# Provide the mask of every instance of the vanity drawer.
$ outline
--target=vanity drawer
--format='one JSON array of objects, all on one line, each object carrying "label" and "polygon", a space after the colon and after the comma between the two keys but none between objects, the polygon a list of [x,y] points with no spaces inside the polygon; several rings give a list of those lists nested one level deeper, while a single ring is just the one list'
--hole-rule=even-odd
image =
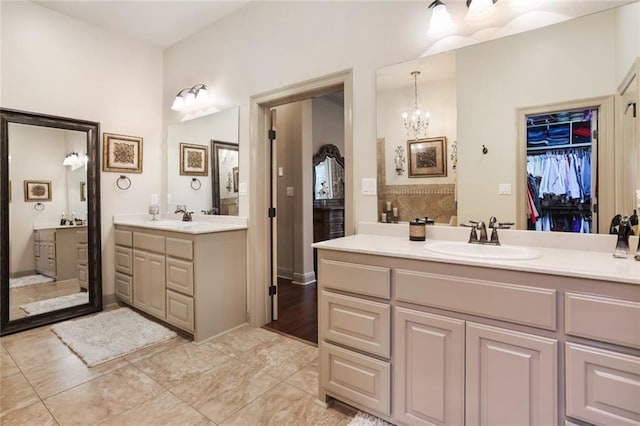
[{"label": "vanity drawer", "polygon": [[49,241],[53,242],[57,239],[55,239],[55,234],[56,236],[55,230],[39,230],[41,231],[37,231],[38,235],[38,241]]},{"label": "vanity drawer", "polygon": [[193,264],[194,263],[171,258],[166,258],[166,287],[177,292],[192,296],[194,295],[193,272]]},{"label": "vanity drawer", "polygon": [[565,333],[573,335],[631,347],[640,348],[640,303],[629,301],[576,293],[565,293]]},{"label": "vanity drawer", "polygon": [[132,247],[132,232],[123,230],[116,229],[114,234],[115,240],[115,244],[127,247]]},{"label": "vanity drawer", "polygon": [[43,244],[44,252],[45,250],[44,255],[50,259],[55,259],[56,255],[56,246],[54,242],[47,242]]},{"label": "vanity drawer", "polygon": [[519,324],[527,325],[556,331],[556,307],[557,291],[553,289],[545,289],[487,281],[463,278],[398,269],[396,273],[396,300],[487,317]]},{"label": "vanity drawer", "polygon": [[338,397],[344,398],[346,402],[351,402],[379,413],[386,416],[390,416],[390,364],[327,343],[322,341],[320,355],[322,366],[322,375],[323,387],[329,392]]},{"label": "vanity drawer", "polygon": [[132,249],[124,247],[116,246],[115,249],[115,260],[114,258],[116,272],[117,271],[125,274],[132,275],[133,271],[132,266]]},{"label": "vanity drawer", "polygon": [[566,343],[566,415],[588,422],[605,425],[635,425],[640,424],[640,357],[632,356],[570,343]]},{"label": "vanity drawer", "polygon": [[87,289],[88,287],[88,267],[85,263],[84,265],[80,264],[79,264],[77,268],[77,277],[79,286],[83,289]]},{"label": "vanity drawer", "polygon": [[121,273],[116,272],[115,277],[115,287],[116,295],[123,301],[127,303],[132,304],[133,303],[132,290],[132,277]]},{"label": "vanity drawer", "polygon": [[88,260],[88,248],[87,244],[78,244],[77,249],[77,258],[79,263],[86,265]]},{"label": "vanity drawer", "polygon": [[390,299],[390,269],[385,267],[381,267],[337,261],[325,259],[321,259],[319,267],[319,273],[323,287],[336,289],[386,299]]},{"label": "vanity drawer", "polygon": [[194,301],[192,297],[186,296],[167,289],[166,303],[167,303],[166,313],[167,311],[166,319],[169,323],[187,331],[192,332],[194,331]]},{"label": "vanity drawer", "polygon": [[77,238],[77,242],[80,243],[84,243],[84,244],[88,243],[88,234],[87,230],[77,230],[76,232]]},{"label": "vanity drawer", "polygon": [[156,235],[138,232],[133,232],[133,248],[159,253],[165,253],[165,237],[163,236]]},{"label": "vanity drawer", "polygon": [[327,339],[386,358],[390,358],[390,305],[343,295],[322,291],[320,304],[322,322],[320,326],[322,336]]},{"label": "vanity drawer", "polygon": [[170,256],[178,257],[191,260],[193,259],[193,245],[192,241],[188,240],[166,237],[166,254]]}]

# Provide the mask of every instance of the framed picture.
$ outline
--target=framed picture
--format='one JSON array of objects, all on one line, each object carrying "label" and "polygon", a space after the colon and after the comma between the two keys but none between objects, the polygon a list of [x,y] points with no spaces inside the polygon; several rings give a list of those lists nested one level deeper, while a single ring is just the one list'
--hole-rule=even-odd
[{"label": "framed picture", "polygon": [[409,177],[443,177],[447,176],[447,170],[446,137],[427,138],[408,141],[409,165]]},{"label": "framed picture", "polygon": [[80,201],[86,201],[86,182],[80,182]]},{"label": "framed picture", "polygon": [[193,176],[208,176],[208,147],[204,145],[197,145],[182,143],[180,145],[180,175]]},{"label": "framed picture", "polygon": [[108,172],[119,172],[142,173],[143,145],[143,137],[127,136],[108,133],[103,133],[103,171]]},{"label": "framed picture", "polygon": [[239,174],[239,167],[233,167],[233,192],[238,192]]},{"label": "framed picture", "polygon": [[51,185],[51,181],[36,181],[24,180],[24,196],[25,202],[35,202],[50,201],[52,200]]}]

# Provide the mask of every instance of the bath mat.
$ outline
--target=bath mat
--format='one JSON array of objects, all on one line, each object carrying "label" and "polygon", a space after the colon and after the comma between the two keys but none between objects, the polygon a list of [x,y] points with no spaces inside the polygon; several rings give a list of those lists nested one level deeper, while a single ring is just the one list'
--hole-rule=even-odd
[{"label": "bath mat", "polygon": [[48,299],[38,301],[20,305],[20,308],[29,316],[57,310],[69,307],[89,303],[88,293],[84,292],[80,292],[69,295]]},{"label": "bath mat", "polygon": [[359,411],[353,419],[349,422],[348,426],[391,426],[391,424],[381,419],[364,412]]},{"label": "bath mat", "polygon": [[9,287],[14,288],[37,284],[48,283],[53,282],[55,279],[39,274],[34,275],[30,275],[17,278],[9,278]]},{"label": "bath mat", "polygon": [[52,331],[91,368],[98,365],[146,347],[174,338],[177,334],[161,325],[147,319],[128,308],[121,308],[80,319],[62,322],[51,327]]}]

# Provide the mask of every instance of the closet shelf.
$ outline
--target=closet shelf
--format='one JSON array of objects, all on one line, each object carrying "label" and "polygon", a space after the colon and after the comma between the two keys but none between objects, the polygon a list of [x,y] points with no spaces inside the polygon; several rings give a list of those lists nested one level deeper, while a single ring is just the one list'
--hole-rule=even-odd
[{"label": "closet shelf", "polygon": [[534,147],[529,147],[527,148],[527,152],[536,151],[552,151],[556,149],[565,149],[585,147],[590,147],[593,145],[590,143],[578,143],[576,144],[568,144],[552,146],[544,145],[546,146]]}]

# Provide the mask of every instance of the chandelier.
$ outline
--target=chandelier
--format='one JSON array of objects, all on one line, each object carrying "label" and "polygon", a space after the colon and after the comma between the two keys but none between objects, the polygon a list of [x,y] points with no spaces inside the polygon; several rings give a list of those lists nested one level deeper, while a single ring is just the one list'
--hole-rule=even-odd
[{"label": "chandelier", "polygon": [[421,73],[418,71],[414,71],[410,73],[414,78],[414,105],[411,110],[411,111],[403,113],[403,121],[409,137],[417,140],[421,137],[425,136],[429,125],[429,113],[422,113],[419,106],[418,101],[417,76]]}]

